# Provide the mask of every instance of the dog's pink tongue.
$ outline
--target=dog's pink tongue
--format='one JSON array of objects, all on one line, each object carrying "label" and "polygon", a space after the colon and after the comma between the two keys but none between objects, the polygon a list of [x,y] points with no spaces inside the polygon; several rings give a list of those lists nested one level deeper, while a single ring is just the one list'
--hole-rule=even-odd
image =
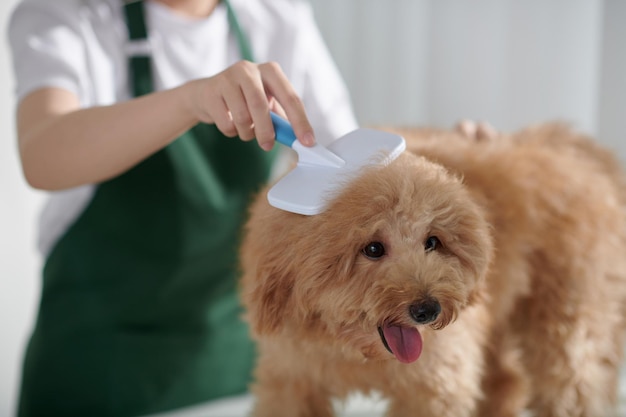
[{"label": "dog's pink tongue", "polygon": [[391,325],[383,327],[383,332],[388,345],[391,351],[400,362],[407,363],[414,362],[420,356],[422,349],[422,339],[418,329],[411,327],[403,327]]}]

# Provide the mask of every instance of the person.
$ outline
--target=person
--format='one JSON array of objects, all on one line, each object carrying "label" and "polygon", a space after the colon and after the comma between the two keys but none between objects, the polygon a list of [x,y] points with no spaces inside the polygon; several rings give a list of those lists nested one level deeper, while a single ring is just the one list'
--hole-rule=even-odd
[{"label": "person", "polygon": [[348,93],[315,24],[310,6],[300,0],[55,0],[21,0],[12,13],[8,31],[16,82],[19,154],[25,178],[32,187],[51,192],[40,219],[39,247],[45,259],[39,312],[24,358],[18,413],[22,416],[136,416],[165,411],[244,392],[250,381],[255,354],[237,300],[237,244],[250,198],[271,175],[277,156],[270,110],[286,116],[303,145],[326,142],[357,127]]}]

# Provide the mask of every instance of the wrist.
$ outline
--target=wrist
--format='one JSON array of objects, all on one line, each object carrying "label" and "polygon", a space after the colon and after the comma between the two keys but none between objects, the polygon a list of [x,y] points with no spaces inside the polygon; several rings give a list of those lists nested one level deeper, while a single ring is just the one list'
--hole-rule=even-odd
[{"label": "wrist", "polygon": [[192,125],[194,125],[200,122],[205,121],[206,117],[201,114],[199,103],[200,99],[199,96],[201,89],[200,80],[193,80],[185,83],[173,90],[177,96],[182,110],[189,119]]}]

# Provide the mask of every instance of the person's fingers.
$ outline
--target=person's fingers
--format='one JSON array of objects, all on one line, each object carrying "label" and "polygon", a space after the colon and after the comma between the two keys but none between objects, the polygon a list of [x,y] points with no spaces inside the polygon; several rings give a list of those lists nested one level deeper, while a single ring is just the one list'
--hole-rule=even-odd
[{"label": "person's fingers", "polygon": [[236,137],[238,134],[236,126],[233,122],[232,117],[225,102],[221,99],[215,101],[212,106],[212,110],[211,112],[213,121],[217,127],[225,136],[230,137]]},{"label": "person's fingers", "polygon": [[303,103],[278,64],[274,63],[256,64],[246,61],[240,61],[213,77],[206,80],[200,92],[195,94],[195,110],[202,122],[215,123],[219,130],[227,136],[239,136],[240,140],[248,141],[255,138],[262,149],[269,150],[274,146],[275,134],[269,111],[275,111],[290,122],[296,136],[303,145],[310,146],[315,144],[314,133],[306,115]]},{"label": "person's fingers", "polygon": [[278,101],[282,107],[293,129],[296,136],[301,143],[306,146],[311,146],[315,144],[315,138],[313,129],[309,122],[302,102],[289,81],[278,64],[273,62],[258,65],[266,91]]},{"label": "person's fingers", "polygon": [[475,138],[476,136],[477,127],[475,121],[465,119],[458,122],[455,127],[455,130],[462,135],[468,138]]},{"label": "person's fingers", "polygon": [[249,141],[255,139],[254,126],[252,118],[248,109],[242,92],[238,92],[238,94],[232,94],[228,97],[225,97],[225,101],[229,109],[232,120],[237,132],[237,134],[242,141]]},{"label": "person's fingers", "polygon": [[265,87],[258,66],[252,66],[248,65],[242,69],[245,73],[241,80],[241,90],[245,100],[247,109],[252,120],[254,131],[254,135],[260,147],[265,150],[271,150],[274,145],[274,130],[270,116],[270,107],[269,100],[265,92]]},{"label": "person's fingers", "polygon": [[457,132],[470,139],[481,141],[492,140],[498,137],[498,132],[492,125],[487,122],[477,122],[470,120],[464,119],[456,124],[455,129]]},{"label": "person's fingers", "polygon": [[208,124],[215,124],[220,131],[225,135],[229,137],[234,137],[238,135],[237,131],[227,104],[224,99],[224,91],[228,91],[230,83],[223,72],[213,77],[193,81],[187,84],[187,87],[190,92],[192,110],[197,116],[199,121]]},{"label": "person's fingers", "polygon": [[230,71],[224,74],[222,94],[225,103],[230,113],[234,125],[240,138],[245,141],[254,140],[253,120],[250,114],[243,90],[242,83],[245,84],[249,75],[247,69],[239,64],[235,64]]},{"label": "person's fingers", "polygon": [[286,115],[285,111],[280,104],[274,97],[270,96],[268,99],[269,105],[271,111],[277,114],[284,119],[287,119],[287,115]]},{"label": "person's fingers", "polygon": [[231,67],[224,74],[222,82],[223,88],[222,93],[234,125],[241,140],[247,141],[256,139],[260,147],[265,150],[271,150],[274,144],[274,131],[269,113],[269,105],[259,70],[257,65],[247,61],[241,61]]},{"label": "person's fingers", "polygon": [[476,135],[477,139],[482,140],[493,140],[498,136],[498,132],[492,125],[487,122],[478,122],[476,131]]}]

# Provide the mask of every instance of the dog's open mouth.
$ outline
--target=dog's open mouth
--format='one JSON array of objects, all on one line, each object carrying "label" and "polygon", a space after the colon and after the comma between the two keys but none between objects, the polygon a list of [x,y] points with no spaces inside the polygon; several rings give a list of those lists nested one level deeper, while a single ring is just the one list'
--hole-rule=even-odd
[{"label": "dog's open mouth", "polygon": [[384,324],[378,327],[378,331],[385,348],[397,358],[401,363],[411,363],[418,359],[422,350],[422,338],[418,330],[414,327],[405,327],[401,326]]}]

